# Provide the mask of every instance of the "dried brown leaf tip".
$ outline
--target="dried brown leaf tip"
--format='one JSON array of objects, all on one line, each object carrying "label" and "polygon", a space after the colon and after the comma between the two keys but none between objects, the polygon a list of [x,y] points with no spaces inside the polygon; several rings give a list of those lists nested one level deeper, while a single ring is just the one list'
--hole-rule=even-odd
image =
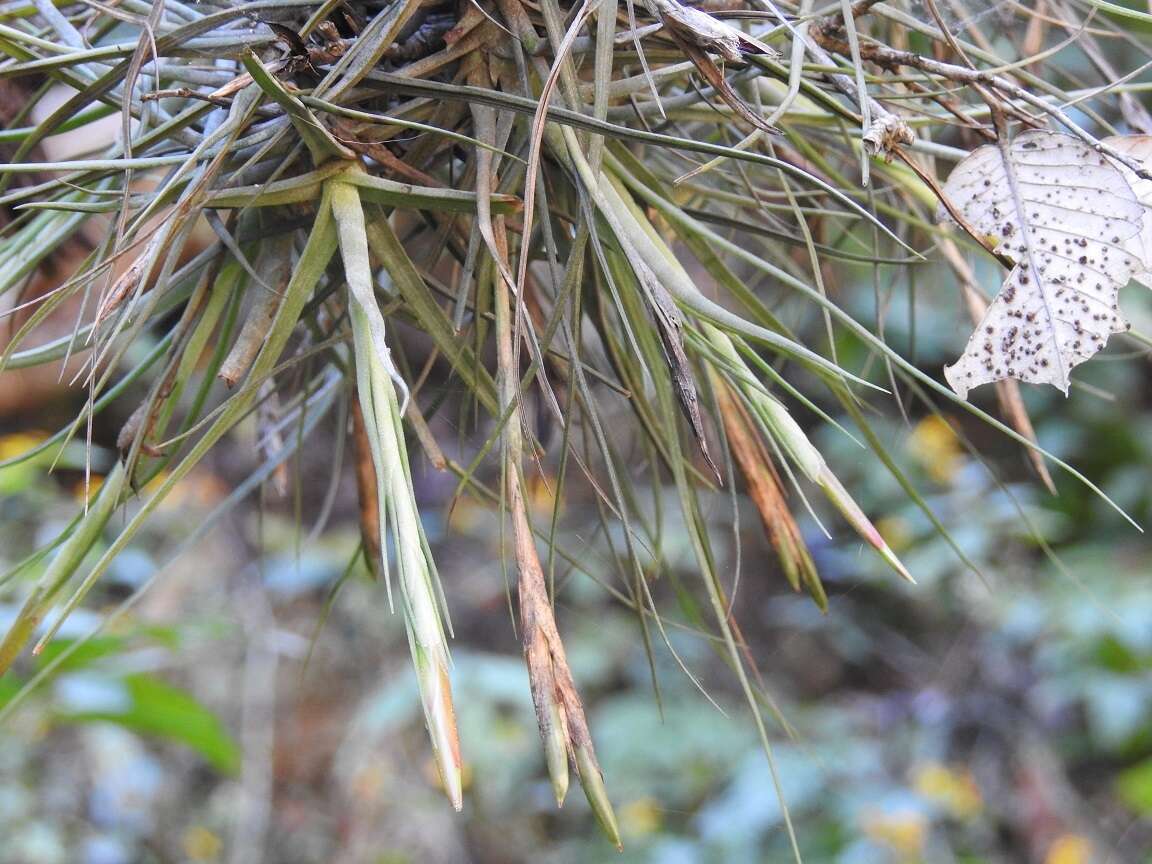
[{"label": "dried brown leaf tip", "polygon": [[735,113],[753,126],[767,132],[776,133],[780,131],[768,123],[743,99],[733,89],[709,54],[715,54],[732,63],[743,64],[745,55],[752,54],[776,58],[779,53],[755,37],[725,23],[698,9],[680,4],[677,0],[648,0],[649,7],[669,35],[696,66],[701,75]]},{"label": "dried brown leaf tip", "polygon": [[1031,130],[1012,139],[976,149],[956,166],[942,192],[981,242],[994,245],[993,252],[1015,264],[957,363],[945,368],[945,379],[962,398],[973,386],[1008,379],[1051,384],[1068,393],[1071,369],[1100,351],[1111,334],[1126,331],[1129,326],[1119,311],[1119,290],[1134,276],[1148,269],[1142,239],[1149,216],[1120,165],[1099,149],[1071,135]]},{"label": "dried brown leaf tip", "polygon": [[373,577],[379,578],[383,552],[379,507],[380,503],[376,493],[377,479],[360,403],[353,401],[351,410],[354,465],[358,498],[358,511],[362,543],[364,547],[364,559]]},{"label": "dried brown leaf tip", "polygon": [[723,477],[708,448],[703,418],[700,410],[698,393],[692,368],[683,344],[683,319],[666,290],[653,275],[650,281],[653,300],[653,313],[676,390],[677,398],[683,413],[689,422],[702,456],[719,483]]},{"label": "dried brown leaf tip", "polygon": [[748,496],[759,513],[767,536],[775,550],[790,586],[798,592],[803,587],[822,610],[827,610],[827,597],[806,543],[787,503],[771,458],[752,425],[751,419],[727,385],[720,385],[716,392],[725,433],[729,446],[746,484]]},{"label": "dried brown leaf tip", "polygon": [[528,524],[519,482],[514,480],[510,485],[516,555],[519,572],[518,592],[523,646],[533,700],[545,751],[547,765],[558,805],[562,803],[568,784],[568,758],[574,763],[589,805],[607,837],[619,848],[621,843],[617,822],[605,787],[581,700],[569,667],[548,596],[543,573]]},{"label": "dried brown leaf tip", "polygon": [[766,55],[771,58],[779,57],[779,53],[756,38],[696,8],[682,4],[674,0],[648,0],[648,6],[672,37],[685,41],[705,51],[719,55],[729,62],[743,64],[745,54]]}]

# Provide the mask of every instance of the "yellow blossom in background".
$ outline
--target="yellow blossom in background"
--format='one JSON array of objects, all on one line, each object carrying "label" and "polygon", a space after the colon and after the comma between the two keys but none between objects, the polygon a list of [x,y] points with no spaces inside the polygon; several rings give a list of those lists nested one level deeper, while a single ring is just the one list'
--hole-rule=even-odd
[{"label": "yellow blossom in background", "polygon": [[983,803],[979,789],[970,773],[966,770],[955,770],[938,763],[930,763],[917,768],[914,773],[913,782],[914,787],[919,794],[940,805],[949,815],[962,820],[971,818],[981,811]]},{"label": "yellow blossom in background", "polygon": [[931,479],[943,485],[950,485],[963,460],[963,453],[955,433],[947,421],[939,415],[929,415],[916,424],[909,437],[906,445],[909,452],[922,466]]},{"label": "yellow blossom in background", "polygon": [[1091,864],[1093,850],[1090,841],[1081,835],[1071,834],[1064,834],[1057,838],[1050,847],[1044,859],[1044,864]]},{"label": "yellow blossom in background", "polygon": [[204,826],[194,825],[185,832],[182,838],[182,846],[185,854],[190,860],[200,862],[208,862],[217,860],[221,853],[223,845],[218,835]]},{"label": "yellow blossom in background", "polygon": [[909,523],[906,519],[898,516],[889,516],[878,519],[875,523],[876,529],[884,540],[892,549],[897,551],[906,550],[911,546],[914,536]]},{"label": "yellow blossom in background", "polygon": [[[154,494],[167,479],[170,473],[165,470],[161,470],[144,486],[142,491],[149,495]],[[169,501],[173,500],[174,496],[179,492],[179,483],[168,496]]]},{"label": "yellow blossom in background", "polygon": [[528,478],[528,501],[533,513],[543,516],[551,514],[555,505],[556,478],[533,472]]},{"label": "yellow blossom in background", "polygon": [[491,512],[488,508],[469,496],[459,496],[453,500],[450,508],[447,512],[447,530],[463,535],[480,536],[487,541],[492,539],[486,529],[491,519]]},{"label": "yellow blossom in background", "polygon": [[[34,482],[43,470],[44,460],[47,454],[42,453],[37,456],[14,464],[0,470],[0,494],[12,494],[18,492]],[[22,457],[47,438],[46,433],[38,432],[19,432],[0,436],[0,462]]]},{"label": "yellow blossom in background", "polygon": [[646,796],[634,800],[625,805],[620,812],[620,821],[622,832],[627,835],[635,837],[649,836],[659,830],[663,822],[661,809],[658,802],[651,797]]},{"label": "yellow blossom in background", "polygon": [[[230,488],[224,480],[212,473],[197,471],[184,478],[174,486],[160,503],[160,507],[168,510],[180,508],[194,508],[209,509],[219,503],[229,494]],[[92,474],[87,483],[87,492],[84,478],[79,479],[72,487],[72,496],[78,503],[84,503],[86,497],[90,502],[104,483],[104,475]],[[161,471],[138,491],[141,497],[147,497],[156,493],[170,474],[166,471]]]},{"label": "yellow blossom in background", "polygon": [[862,830],[867,836],[891,849],[901,862],[921,861],[927,839],[928,827],[924,814],[911,810],[898,810],[887,812],[871,810],[863,818]]},{"label": "yellow blossom in background", "polygon": [[72,488],[72,496],[77,502],[82,504],[86,501],[92,501],[104,483],[104,475],[93,474],[86,479],[82,478],[75,483]]},{"label": "yellow blossom in background", "polygon": [[48,438],[48,434],[40,431],[24,431],[0,436],[0,461],[4,461],[18,457],[28,452]]},{"label": "yellow blossom in background", "polygon": [[[175,484],[162,503],[161,507],[190,507],[211,508],[224,499],[231,492],[228,484],[222,479],[214,474],[204,471],[194,471]],[[162,471],[143,488],[147,494],[154,494],[169,476],[167,471]]]}]

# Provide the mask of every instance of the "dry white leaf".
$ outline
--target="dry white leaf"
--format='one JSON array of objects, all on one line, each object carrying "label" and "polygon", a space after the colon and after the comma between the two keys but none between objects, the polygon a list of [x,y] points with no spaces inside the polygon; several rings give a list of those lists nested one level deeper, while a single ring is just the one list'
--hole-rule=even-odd
[{"label": "dry white leaf", "polygon": [[944,369],[948,384],[963,398],[973,386],[1010,378],[1055,386],[1067,394],[1071,369],[1100,351],[1111,334],[1129,328],[1118,309],[1119,289],[1145,267],[1134,239],[1142,232],[1145,210],[1120,168],[1079,139],[1060,133],[1028,130],[1009,142],[977,148],[956,166],[942,191],[973,231],[994,243],[995,251],[1015,264],[957,363]]},{"label": "dry white leaf", "polygon": [[[1142,231],[1129,241],[1129,250],[1143,262],[1143,270],[1133,276],[1147,287],[1152,288],[1152,209],[1152,180],[1141,178],[1130,167],[1114,161],[1145,210]],[[1123,135],[1103,139],[1102,143],[1142,164],[1147,169],[1152,170],[1152,135]]]}]

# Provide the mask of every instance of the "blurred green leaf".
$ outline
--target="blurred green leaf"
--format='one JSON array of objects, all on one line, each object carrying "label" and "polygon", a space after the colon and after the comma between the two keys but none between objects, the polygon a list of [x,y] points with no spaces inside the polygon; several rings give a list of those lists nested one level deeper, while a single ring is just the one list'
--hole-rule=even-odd
[{"label": "blurred green leaf", "polygon": [[1146,816],[1152,815],[1152,757],[1121,773],[1116,782],[1117,794],[1126,806]]},{"label": "blurred green leaf", "polygon": [[135,674],[121,679],[130,701],[128,707],[121,712],[105,711],[63,713],[56,715],[60,721],[77,723],[107,721],[133,730],[183,744],[196,751],[221,773],[232,775],[237,772],[240,762],[239,748],[222,724],[218,717],[185,691],[170,685],[151,675]]}]

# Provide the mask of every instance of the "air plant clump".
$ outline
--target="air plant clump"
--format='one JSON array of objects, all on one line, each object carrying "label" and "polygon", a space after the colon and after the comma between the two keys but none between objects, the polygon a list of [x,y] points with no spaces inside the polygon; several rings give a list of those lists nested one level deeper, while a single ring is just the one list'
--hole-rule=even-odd
[{"label": "air plant clump", "polygon": [[[851,315],[839,284],[861,268],[904,274],[939,245],[977,315],[989,304],[964,255],[1004,253],[962,220],[950,239],[934,223],[940,170],[986,140],[1006,140],[1020,123],[1053,125],[1098,145],[1058,107],[1072,97],[1089,107],[1093,93],[1069,94],[1045,80],[1029,58],[1068,29],[1107,81],[1112,79],[1097,34],[1124,32],[1107,16],[1085,31],[1072,11],[1036,18],[1008,57],[906,13],[899,4],[718,3],[485,0],[470,2],[285,0],[229,3],[127,0],[118,4],[16,2],[0,5],[0,79],[22,96],[4,103],[0,285],[11,327],[0,361],[5,370],[58,366],[87,398],[81,414],[35,452],[83,435],[95,415],[143,388],[102,485],[60,539],[24,562],[1,583],[23,604],[0,646],[2,672],[33,642],[42,647],[177,484],[253,412],[262,418],[263,464],[242,489],[268,482],[328,415],[352,438],[365,558],[402,614],[436,763],[451,804],[462,807],[461,759],[450,680],[449,606],[423,531],[411,473],[416,452],[510,519],[519,627],[553,793],[563,802],[573,768],[600,823],[613,842],[621,842],[577,684],[567,662],[549,583],[557,537],[533,519],[525,488],[548,458],[564,463],[555,498],[583,483],[624,530],[618,596],[635,611],[643,641],[672,649],[643,550],[662,547],[637,490],[672,484],[721,645],[770,756],[761,681],[735,623],[733,599],[702,517],[703,501],[734,482],[747,490],[792,587],[828,604],[788,492],[819,489],[847,524],[903,578],[913,579],[795,418],[796,408],[832,424],[831,409],[850,416],[866,446],[946,534],[866,418],[885,389],[931,411],[948,399],[1022,443],[1048,476],[1014,380],[996,380],[1006,424],[968,404]],[[435,413],[451,414],[486,441],[472,466],[445,456],[428,423]],[[1148,116],[1121,83],[1108,95],[1135,124]],[[85,136],[82,151],[59,157],[54,140],[68,132]],[[834,350],[844,339],[870,359],[849,369]],[[396,338],[398,324],[423,334],[424,354]],[[640,442],[626,453],[615,431],[623,419]],[[447,371],[445,388],[425,373],[436,359]],[[86,133],[107,117],[118,130],[110,137]],[[560,433],[547,441],[536,414]],[[130,518],[110,518],[133,499]],[[496,488],[482,473],[498,465]]]}]

